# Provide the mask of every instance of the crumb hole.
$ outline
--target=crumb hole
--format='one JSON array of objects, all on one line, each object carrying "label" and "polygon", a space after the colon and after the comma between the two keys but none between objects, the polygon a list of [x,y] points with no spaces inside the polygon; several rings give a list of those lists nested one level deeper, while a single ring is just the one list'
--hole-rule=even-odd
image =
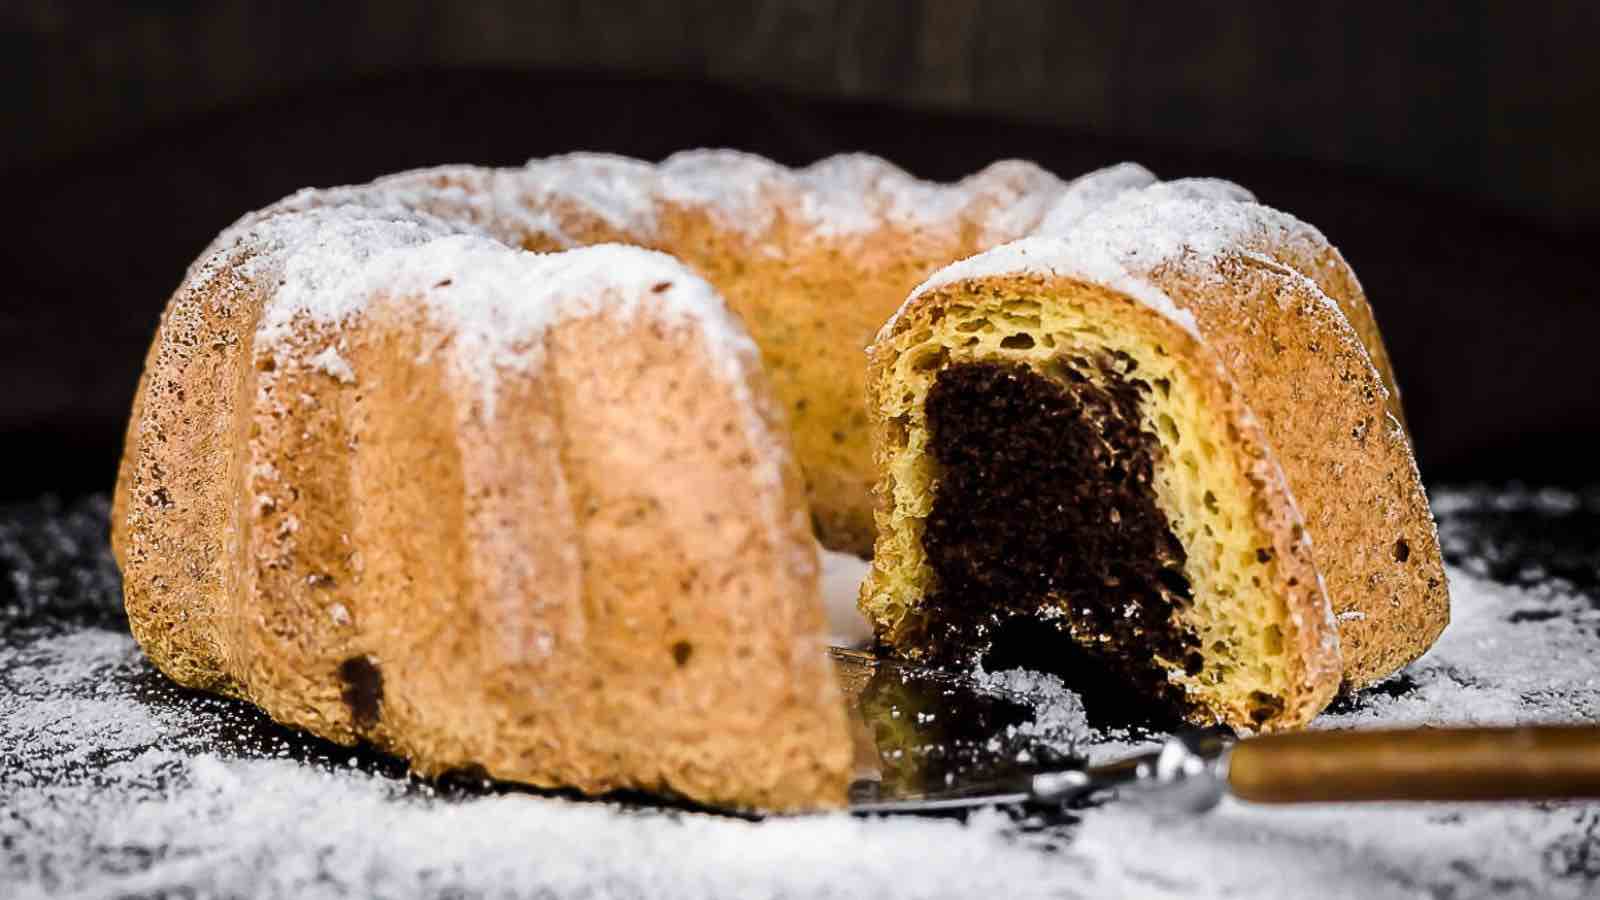
[{"label": "crumb hole", "polygon": [[911,368],[915,371],[931,371],[939,368],[947,361],[948,355],[944,349],[939,348],[922,353],[912,361]]},{"label": "crumb hole", "polygon": [[889,436],[892,446],[903,447],[909,442],[909,418],[903,415],[890,418],[887,423]]},{"label": "crumb hole", "polygon": [[1172,416],[1165,414],[1161,414],[1158,420],[1158,427],[1164,439],[1169,443],[1176,444],[1180,439],[1180,435]]},{"label": "crumb hole", "polygon": [[1005,337],[1001,342],[1002,347],[1008,349],[1032,349],[1035,345],[1035,340],[1031,335],[1024,333],[1017,333]]},{"label": "crumb hole", "polygon": [[1394,548],[1394,557],[1397,562],[1404,563],[1408,560],[1410,553],[1409,543],[1402,537],[1396,541]]},{"label": "crumb hole", "polygon": [[1252,721],[1259,725],[1275,717],[1283,712],[1285,705],[1282,698],[1260,691],[1254,691],[1250,696],[1250,717]]}]

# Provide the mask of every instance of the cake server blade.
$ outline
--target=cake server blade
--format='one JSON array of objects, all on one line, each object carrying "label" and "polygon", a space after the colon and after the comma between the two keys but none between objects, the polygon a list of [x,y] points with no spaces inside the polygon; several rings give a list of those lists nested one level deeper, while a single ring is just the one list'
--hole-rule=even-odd
[{"label": "cake server blade", "polygon": [[[1027,731],[1013,726],[1032,721],[1033,709],[1022,697],[1007,698],[1004,691],[979,690],[962,676],[925,670],[855,651],[834,650],[834,661],[852,708],[856,742],[856,772],[849,809],[863,815],[940,813],[986,806],[1055,807],[1097,793],[1175,811],[1200,812],[1211,808],[1227,795],[1252,803],[1545,800],[1600,797],[1600,725],[1576,725],[1350,730],[1322,729],[1234,740],[1219,730],[1179,734],[1151,751],[1092,766],[1082,759],[1043,759],[1044,747],[1004,743],[1000,737]],[[912,761],[907,754],[931,747],[937,751]]]},{"label": "cake server blade", "polygon": [[855,775],[851,788],[851,808],[864,814],[913,812],[934,813],[980,806],[1026,804],[1045,796],[1079,790],[1081,759],[1060,754],[1051,749],[1061,741],[1045,741],[1035,733],[1036,700],[959,674],[923,668],[857,651],[834,649],[835,667],[849,703],[855,744]]},{"label": "cake server blade", "polygon": [[1230,744],[1218,734],[1210,731],[1172,737],[1157,750],[1129,756],[1107,764],[1069,768],[1015,776],[983,785],[970,785],[949,793],[853,802],[849,810],[858,815],[931,814],[994,806],[1059,808],[1075,800],[1106,791],[1117,791],[1117,797],[1186,813],[1202,812],[1215,806],[1227,792],[1226,763]]}]

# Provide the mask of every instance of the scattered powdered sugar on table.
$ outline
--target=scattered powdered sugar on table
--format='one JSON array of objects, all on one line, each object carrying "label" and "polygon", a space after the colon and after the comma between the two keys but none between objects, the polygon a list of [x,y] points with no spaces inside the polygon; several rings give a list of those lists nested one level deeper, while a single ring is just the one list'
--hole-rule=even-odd
[{"label": "scattered powdered sugar on table", "polygon": [[[302,897],[428,896],[651,897],[1133,896],[1164,897],[1594,896],[1600,889],[1600,803],[1267,807],[1228,802],[1204,818],[1174,818],[1126,801],[1106,801],[1045,824],[990,811],[959,820],[855,819],[841,814],[750,821],[659,806],[578,800],[531,792],[438,787],[407,777],[400,765],[367,750],[342,748],[279,728],[243,704],[182,691],[151,670],[130,637],[113,627],[48,624],[0,625],[0,894],[8,898],[146,895]],[[1454,556],[1450,571],[1454,621],[1434,650],[1387,683],[1340,703],[1318,723],[1325,727],[1593,720],[1600,711],[1600,607],[1562,575],[1520,585],[1491,581],[1479,556]],[[974,687],[1032,699],[1033,721],[1019,726],[1073,753],[1136,744],[1090,728],[1077,697],[1055,677],[1008,670],[973,674]],[[1436,495],[1447,553],[1487,541],[1470,517],[1499,515],[1470,493]],[[1530,499],[1516,514],[1592,524],[1600,506],[1576,519],[1564,495]],[[0,556],[12,567],[55,561],[0,529]]]},{"label": "scattered powdered sugar on table", "polygon": [[[884,897],[903,890],[924,895],[949,890],[1011,892],[1020,875],[1035,896],[1063,896],[1059,865],[1007,838],[1005,817],[991,813],[966,824],[912,820],[872,822],[837,815],[756,822],[711,816],[638,813],[609,805],[521,795],[488,796],[468,802],[423,802],[401,795],[390,781],[359,772],[311,772],[295,761],[229,760],[202,754],[188,760],[175,786],[134,799],[119,792],[69,798],[75,819],[55,832],[87,848],[165,847],[167,852],[128,872],[86,872],[71,867],[71,848],[36,858],[59,875],[64,894],[84,888],[115,895],[194,890],[197,894],[287,897],[439,895],[694,897],[798,896],[824,890],[838,896]],[[56,825],[55,804],[41,803],[20,809],[21,815]],[[936,859],[925,855],[929,846],[943,849]],[[153,765],[166,756],[151,750]]]},{"label": "scattered powdered sugar on table", "polygon": [[991,672],[985,671],[980,664],[969,676],[974,685],[981,689],[1029,698],[1033,711],[1032,721],[1009,727],[1007,737],[1021,735],[1045,742],[1063,755],[1084,751],[1084,736],[1091,733],[1086,711],[1078,694],[1068,689],[1058,676],[1019,669]]}]

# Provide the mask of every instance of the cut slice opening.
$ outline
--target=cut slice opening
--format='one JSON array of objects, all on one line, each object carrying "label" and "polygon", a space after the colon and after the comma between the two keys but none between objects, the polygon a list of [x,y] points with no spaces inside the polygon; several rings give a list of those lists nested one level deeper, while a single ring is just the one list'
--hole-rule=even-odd
[{"label": "cut slice opening", "polygon": [[1245,729],[1281,727],[1312,716],[1332,691],[1305,654],[1305,617],[1291,613],[1291,591],[1316,592],[1315,578],[1292,548],[1302,537],[1270,512],[1254,449],[1240,439],[1249,415],[1227,405],[1214,362],[1185,331],[1112,291],[1072,283],[1054,293],[1024,296],[973,290],[916,315],[875,349],[874,405],[884,476],[874,571],[862,591],[862,606],[883,641],[901,655],[942,664],[970,665],[994,653],[997,634],[1021,621],[1044,622],[1050,631],[1030,630],[1031,668],[1050,669],[1047,633],[1056,634],[1060,656],[1086,655],[1139,696],[1149,697],[1195,723],[1224,722]]}]

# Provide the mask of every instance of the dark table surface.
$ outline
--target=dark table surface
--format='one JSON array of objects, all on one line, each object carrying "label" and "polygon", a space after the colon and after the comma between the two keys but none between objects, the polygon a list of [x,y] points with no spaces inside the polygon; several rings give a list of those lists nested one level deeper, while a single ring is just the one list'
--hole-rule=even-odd
[{"label": "dark table surface", "polygon": [[[1104,798],[1052,817],[990,811],[959,819],[852,819],[845,814],[750,821],[632,796],[592,800],[454,779],[432,784],[409,777],[401,763],[368,750],[342,747],[278,726],[247,705],[178,689],[151,668],[125,631],[116,571],[105,544],[107,504],[96,497],[69,503],[46,499],[0,508],[0,896],[360,897],[365,896],[1243,896],[1594,896],[1600,889],[1600,803],[1264,808],[1229,801],[1207,817],[1183,818]],[[1453,623],[1434,650],[1394,679],[1336,705],[1320,722],[1328,727],[1592,721],[1600,717],[1600,490],[1442,489],[1433,493],[1453,592]],[[861,702],[877,729],[887,779],[957,760],[965,772],[1116,755],[1160,738],[1159,724],[1116,715],[1049,676],[1015,671],[964,675],[954,683],[916,675],[879,679]]]}]

